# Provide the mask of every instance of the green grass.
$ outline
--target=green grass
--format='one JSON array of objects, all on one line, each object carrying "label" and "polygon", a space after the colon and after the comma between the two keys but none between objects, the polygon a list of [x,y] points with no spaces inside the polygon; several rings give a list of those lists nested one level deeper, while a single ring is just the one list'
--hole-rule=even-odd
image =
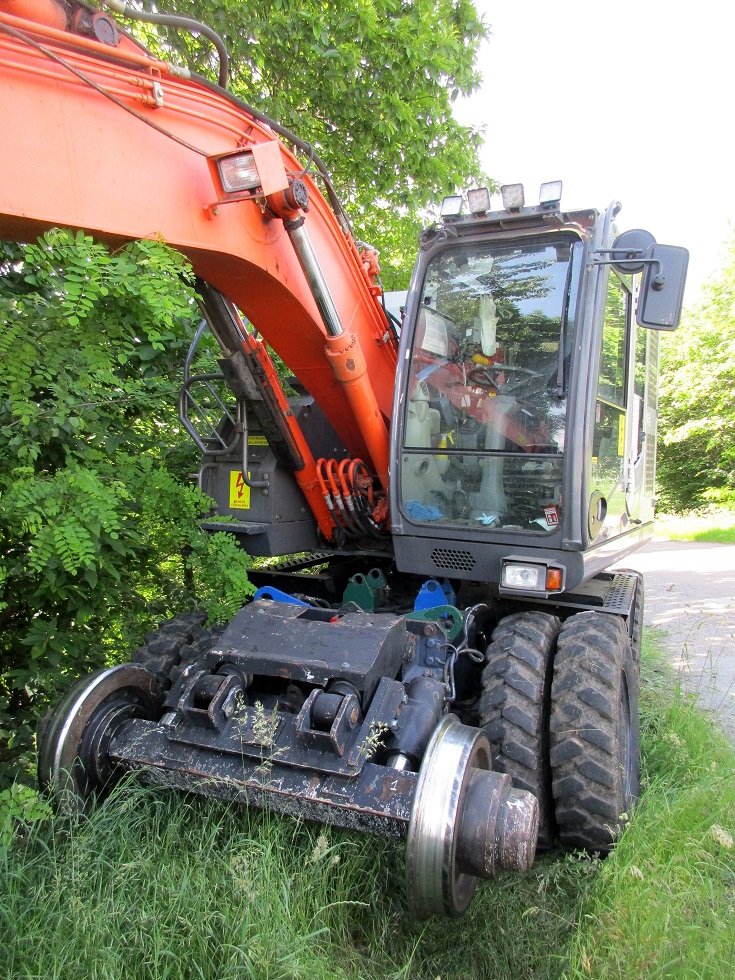
[{"label": "green grass", "polygon": [[640,977],[725,978],[735,975],[732,962],[735,934],[735,752],[690,699],[673,693],[669,676],[654,664],[648,671],[643,696],[644,792],[636,814],[611,857],[605,863],[583,905],[581,919],[570,949],[568,977]]},{"label": "green grass", "polygon": [[698,541],[716,543],[735,544],[735,512],[718,508],[712,508],[704,511],[687,513],[682,515],[670,514],[657,515],[655,527],[655,536],[659,538],[682,541]]},{"label": "green grass", "polygon": [[464,980],[601,977],[722,977],[735,943],[735,753],[712,729],[691,701],[677,695],[658,658],[647,653],[643,689],[643,736],[646,794],[615,852],[605,863],[576,855],[542,857],[528,876],[509,875],[481,885],[469,913],[461,920],[408,921],[403,906],[403,848],[398,844],[307,825],[219,803],[123,785],[105,805],[76,827],[65,827],[59,820],[34,823],[13,846],[0,849],[0,977],[21,978],[262,978]]},{"label": "green grass", "polygon": [[579,893],[596,872],[597,862],[569,857],[564,861],[546,859],[526,878],[509,876],[484,888],[470,915],[460,922],[438,920],[422,925],[405,918],[402,892],[403,850],[401,845],[322,829],[211,802],[147,791],[130,783],[87,821],[69,832],[57,824],[53,835],[36,832],[1,861],[5,887],[0,896],[0,977],[192,978],[197,977],[341,978],[438,977],[557,977],[559,964],[549,952],[562,948],[571,932]]}]

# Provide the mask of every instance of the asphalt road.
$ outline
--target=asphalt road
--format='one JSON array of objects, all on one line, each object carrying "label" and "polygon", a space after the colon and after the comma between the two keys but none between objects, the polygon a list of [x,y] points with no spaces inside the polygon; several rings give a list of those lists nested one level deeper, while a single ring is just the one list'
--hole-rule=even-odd
[{"label": "asphalt road", "polygon": [[646,589],[644,619],[645,625],[660,630],[661,641],[681,679],[683,689],[696,694],[702,706],[713,714],[731,738],[735,739],[735,546],[695,542],[654,541],[636,554],[625,559],[621,565],[643,571]]}]

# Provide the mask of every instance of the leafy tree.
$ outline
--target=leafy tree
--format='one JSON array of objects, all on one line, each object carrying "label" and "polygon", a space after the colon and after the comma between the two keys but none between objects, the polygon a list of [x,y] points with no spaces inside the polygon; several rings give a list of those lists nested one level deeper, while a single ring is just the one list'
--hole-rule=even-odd
[{"label": "leafy tree", "polygon": [[186,283],[191,275],[182,257],[156,241],[136,242],[114,253],[83,234],[54,230],[33,246],[2,245],[0,421],[0,754],[3,740],[25,747],[29,731],[12,732],[19,718],[28,720],[45,701],[78,674],[101,665],[130,648],[155,621],[194,601],[192,584],[206,600],[215,600],[213,582],[221,584],[214,612],[223,615],[239,605],[249,590],[244,552],[235,555],[226,534],[210,538],[198,529],[197,518],[209,504],[187,477],[196,464],[192,445],[180,430],[176,409],[181,364],[193,330],[194,310]]},{"label": "leafy tree", "polygon": [[735,239],[730,242],[722,270],[705,286],[701,301],[687,314],[677,332],[667,336],[663,345],[660,424],[663,435],[660,448],[658,474],[663,505],[679,510],[692,508],[710,501],[735,502],[735,338]]},{"label": "leafy tree", "polygon": [[[157,242],[138,242],[114,253],[84,235],[55,230],[31,246],[0,243],[0,450],[0,758],[29,744],[29,728],[17,728],[18,720],[29,721],[73,676],[111,660],[130,647],[155,620],[199,600],[215,617],[226,618],[248,593],[247,557],[227,535],[204,536],[196,519],[209,504],[187,479],[196,460],[174,414],[180,369],[195,319],[184,260]],[[231,86],[240,96],[312,143],[326,162],[360,236],[382,249],[385,287],[404,287],[416,252],[420,209],[478,175],[479,134],[452,119],[452,100],[479,82],[474,59],[485,31],[471,0],[325,0],[272,0],[264,5],[250,0],[180,0],[177,12],[207,21],[224,36],[232,55]],[[183,57],[194,69],[213,76],[212,49],[199,38],[137,25],[132,28],[171,57]]]},{"label": "leafy tree", "polygon": [[[200,19],[221,34],[231,55],[230,87],[238,96],[312,144],[327,165],[359,235],[381,249],[384,282],[387,289],[405,288],[416,251],[421,209],[474,180],[482,182],[478,154],[481,138],[478,131],[459,124],[452,116],[452,101],[476,88],[481,78],[474,62],[486,30],[471,0],[298,0],[218,0],[176,0],[176,13]],[[210,42],[176,31],[131,25],[134,31],[143,33],[147,44],[162,43],[170,58],[173,47],[192,69],[216,78]],[[161,4],[144,3],[145,8],[161,10]]]}]

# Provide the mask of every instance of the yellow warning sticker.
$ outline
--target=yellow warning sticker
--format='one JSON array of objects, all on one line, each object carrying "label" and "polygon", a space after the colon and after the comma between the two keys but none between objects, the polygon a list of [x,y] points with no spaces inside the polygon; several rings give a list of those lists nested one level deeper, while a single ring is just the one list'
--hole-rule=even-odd
[{"label": "yellow warning sticker", "polygon": [[618,449],[617,454],[620,458],[624,455],[625,449],[625,437],[626,419],[625,414],[621,413],[619,417],[618,436]]},{"label": "yellow warning sticker", "polygon": [[249,435],[248,438],[248,446],[268,446],[268,442],[266,437],[261,435]]},{"label": "yellow warning sticker", "polygon": [[250,509],[250,497],[251,493],[250,488],[245,483],[241,472],[235,471],[230,472],[230,493],[229,505],[231,509]]}]

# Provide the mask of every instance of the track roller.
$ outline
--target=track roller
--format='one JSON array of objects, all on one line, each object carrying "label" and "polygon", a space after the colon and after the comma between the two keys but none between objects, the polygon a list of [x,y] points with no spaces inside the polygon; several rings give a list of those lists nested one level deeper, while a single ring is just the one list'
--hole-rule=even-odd
[{"label": "track roller", "polygon": [[479,879],[493,877],[502,870],[526,871],[533,865],[538,831],[538,801],[530,792],[513,789],[510,775],[491,771],[491,745],[482,731],[461,724],[453,714],[445,716],[434,731],[423,760],[415,793],[409,826],[406,855],[406,883],[410,912],[417,918],[439,915],[460,916],[467,909]]}]

